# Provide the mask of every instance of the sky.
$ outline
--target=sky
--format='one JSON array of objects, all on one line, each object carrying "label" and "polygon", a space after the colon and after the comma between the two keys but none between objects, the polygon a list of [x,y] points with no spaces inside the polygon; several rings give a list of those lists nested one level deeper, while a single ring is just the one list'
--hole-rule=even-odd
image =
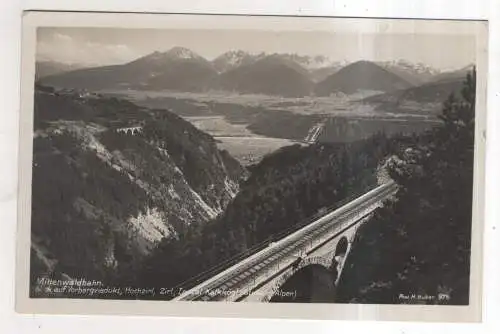
[{"label": "sky", "polygon": [[475,37],[471,34],[455,33],[412,33],[406,32],[398,33],[348,32],[312,31],[283,31],[211,29],[130,29],[118,28],[44,27],[37,30],[37,60],[50,60],[68,63],[76,63],[90,65],[105,65],[126,63],[155,51],[165,51],[176,46],[186,47],[210,60],[229,50],[242,50],[252,53],[296,53],[302,55],[324,55],[335,61],[354,61],[358,60],[387,61],[403,59],[415,63],[423,63],[439,69],[454,69],[463,67],[475,62]]}]

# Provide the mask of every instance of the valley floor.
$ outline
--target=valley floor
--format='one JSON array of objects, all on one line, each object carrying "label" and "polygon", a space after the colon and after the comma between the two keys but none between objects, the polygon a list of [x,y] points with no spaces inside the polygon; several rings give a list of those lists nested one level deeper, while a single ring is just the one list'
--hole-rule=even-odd
[{"label": "valley floor", "polygon": [[393,132],[424,129],[433,125],[434,118],[417,111],[400,113],[392,111],[382,112],[369,105],[355,102],[364,95],[320,97],[287,98],[259,95],[212,92],[204,93],[191,93],[159,91],[114,90],[101,93],[127,98],[140,105],[147,107],[162,108],[170,110],[188,121],[200,130],[209,134],[217,140],[219,148],[227,151],[243,165],[255,164],[268,154],[282,147],[297,144],[303,145],[306,140],[318,124],[322,125],[313,141],[332,142],[347,142],[361,139],[378,131]]},{"label": "valley floor", "polygon": [[282,147],[295,144],[296,142],[290,140],[277,138],[257,137],[215,137],[215,139],[219,141],[218,147],[227,151],[242,164],[245,165],[254,164],[258,162],[266,155]]}]

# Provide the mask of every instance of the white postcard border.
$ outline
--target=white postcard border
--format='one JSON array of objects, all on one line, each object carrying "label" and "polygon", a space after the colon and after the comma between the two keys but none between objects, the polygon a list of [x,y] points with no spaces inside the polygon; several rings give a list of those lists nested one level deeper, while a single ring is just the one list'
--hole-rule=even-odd
[{"label": "white postcard border", "polygon": [[[264,28],[264,21],[269,22],[271,29],[332,29],[335,22],[343,22],[337,26],[346,29],[364,29],[378,33],[402,29],[395,19],[387,26],[387,19],[373,19],[266,16],[244,16],[183,14],[179,15],[155,14],[133,14],[26,12],[23,18],[21,93],[21,103],[19,145],[18,223],[16,271],[16,310],[22,313],[124,315],[243,318],[261,318],[373,320],[452,322],[481,322],[482,298],[482,256],[486,125],[487,37],[487,21],[477,21],[476,30],[466,29],[477,35],[477,90],[473,216],[470,295],[470,306],[373,305],[341,304],[268,304],[205,302],[138,301],[58,299],[30,299],[28,295],[31,205],[31,182],[33,119],[33,98],[36,42],[36,28],[43,26],[69,26],[141,28],[172,28],[171,23],[183,23],[192,28],[197,24],[207,28],[207,21],[216,23],[218,28],[225,24],[228,29],[247,29],[251,26]],[[426,20],[414,20],[413,30],[418,32],[426,31]],[[454,29],[443,29],[443,33],[456,33],[460,23],[447,21],[443,25],[452,24]],[[344,24],[346,20],[361,21],[367,23],[354,26]]]}]

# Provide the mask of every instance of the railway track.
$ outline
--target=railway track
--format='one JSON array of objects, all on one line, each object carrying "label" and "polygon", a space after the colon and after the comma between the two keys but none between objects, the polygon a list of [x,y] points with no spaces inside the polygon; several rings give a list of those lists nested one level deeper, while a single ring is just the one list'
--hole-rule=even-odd
[{"label": "railway track", "polygon": [[306,226],[277,241],[272,245],[243,260],[208,280],[174,298],[173,300],[191,300],[212,301],[232,299],[237,300],[242,299],[238,292],[244,287],[262,285],[262,281],[256,282],[259,277],[268,277],[267,282],[278,272],[282,272],[295,263],[289,259],[305,256],[325,244],[340,233],[356,224],[361,220],[367,217],[380,202],[394,193],[398,186],[393,182],[389,182],[374,189],[332,212],[328,213]]}]

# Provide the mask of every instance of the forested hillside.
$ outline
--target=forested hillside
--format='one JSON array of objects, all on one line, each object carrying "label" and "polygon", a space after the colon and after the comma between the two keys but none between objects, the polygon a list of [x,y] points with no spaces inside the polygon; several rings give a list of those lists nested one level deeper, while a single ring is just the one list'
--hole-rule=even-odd
[{"label": "forested hillside", "polygon": [[[389,172],[401,188],[395,201],[387,203],[386,207],[377,211],[375,217],[359,229],[338,288],[337,302],[376,303],[435,303],[468,304],[469,288],[471,228],[473,181],[475,96],[476,75],[474,71],[467,76],[460,97],[451,95],[443,106],[441,117],[443,124],[414,142],[414,149],[407,151],[391,162]],[[428,295],[433,299],[424,299]]]},{"label": "forested hillside", "polygon": [[[138,264],[164,238],[176,238],[184,227],[195,222],[202,224],[214,218],[223,211],[239,190],[239,183],[245,176],[245,170],[226,152],[219,151],[213,138],[169,111],[140,108],[129,102],[97,96],[83,96],[79,93],[59,93],[47,88],[37,87],[35,98],[35,128],[32,191],[32,279],[45,275],[56,277],[64,274],[70,277],[101,280],[108,283],[113,282],[126,283],[134,279]],[[120,131],[120,127],[138,125],[138,131],[133,134]]]},{"label": "forested hillside", "polygon": [[400,141],[379,134],[369,139],[347,144],[318,144],[307,147],[296,145],[283,148],[265,158],[257,165],[251,168],[251,176],[241,186],[241,190],[222,215],[207,224],[193,224],[186,228],[179,240],[164,240],[145,262],[138,286],[174,286],[220,263],[257,245],[285,235],[295,229],[308,223],[310,218],[325,206],[340,205],[376,186],[377,182],[377,168],[380,162],[393,152],[400,150]]}]

